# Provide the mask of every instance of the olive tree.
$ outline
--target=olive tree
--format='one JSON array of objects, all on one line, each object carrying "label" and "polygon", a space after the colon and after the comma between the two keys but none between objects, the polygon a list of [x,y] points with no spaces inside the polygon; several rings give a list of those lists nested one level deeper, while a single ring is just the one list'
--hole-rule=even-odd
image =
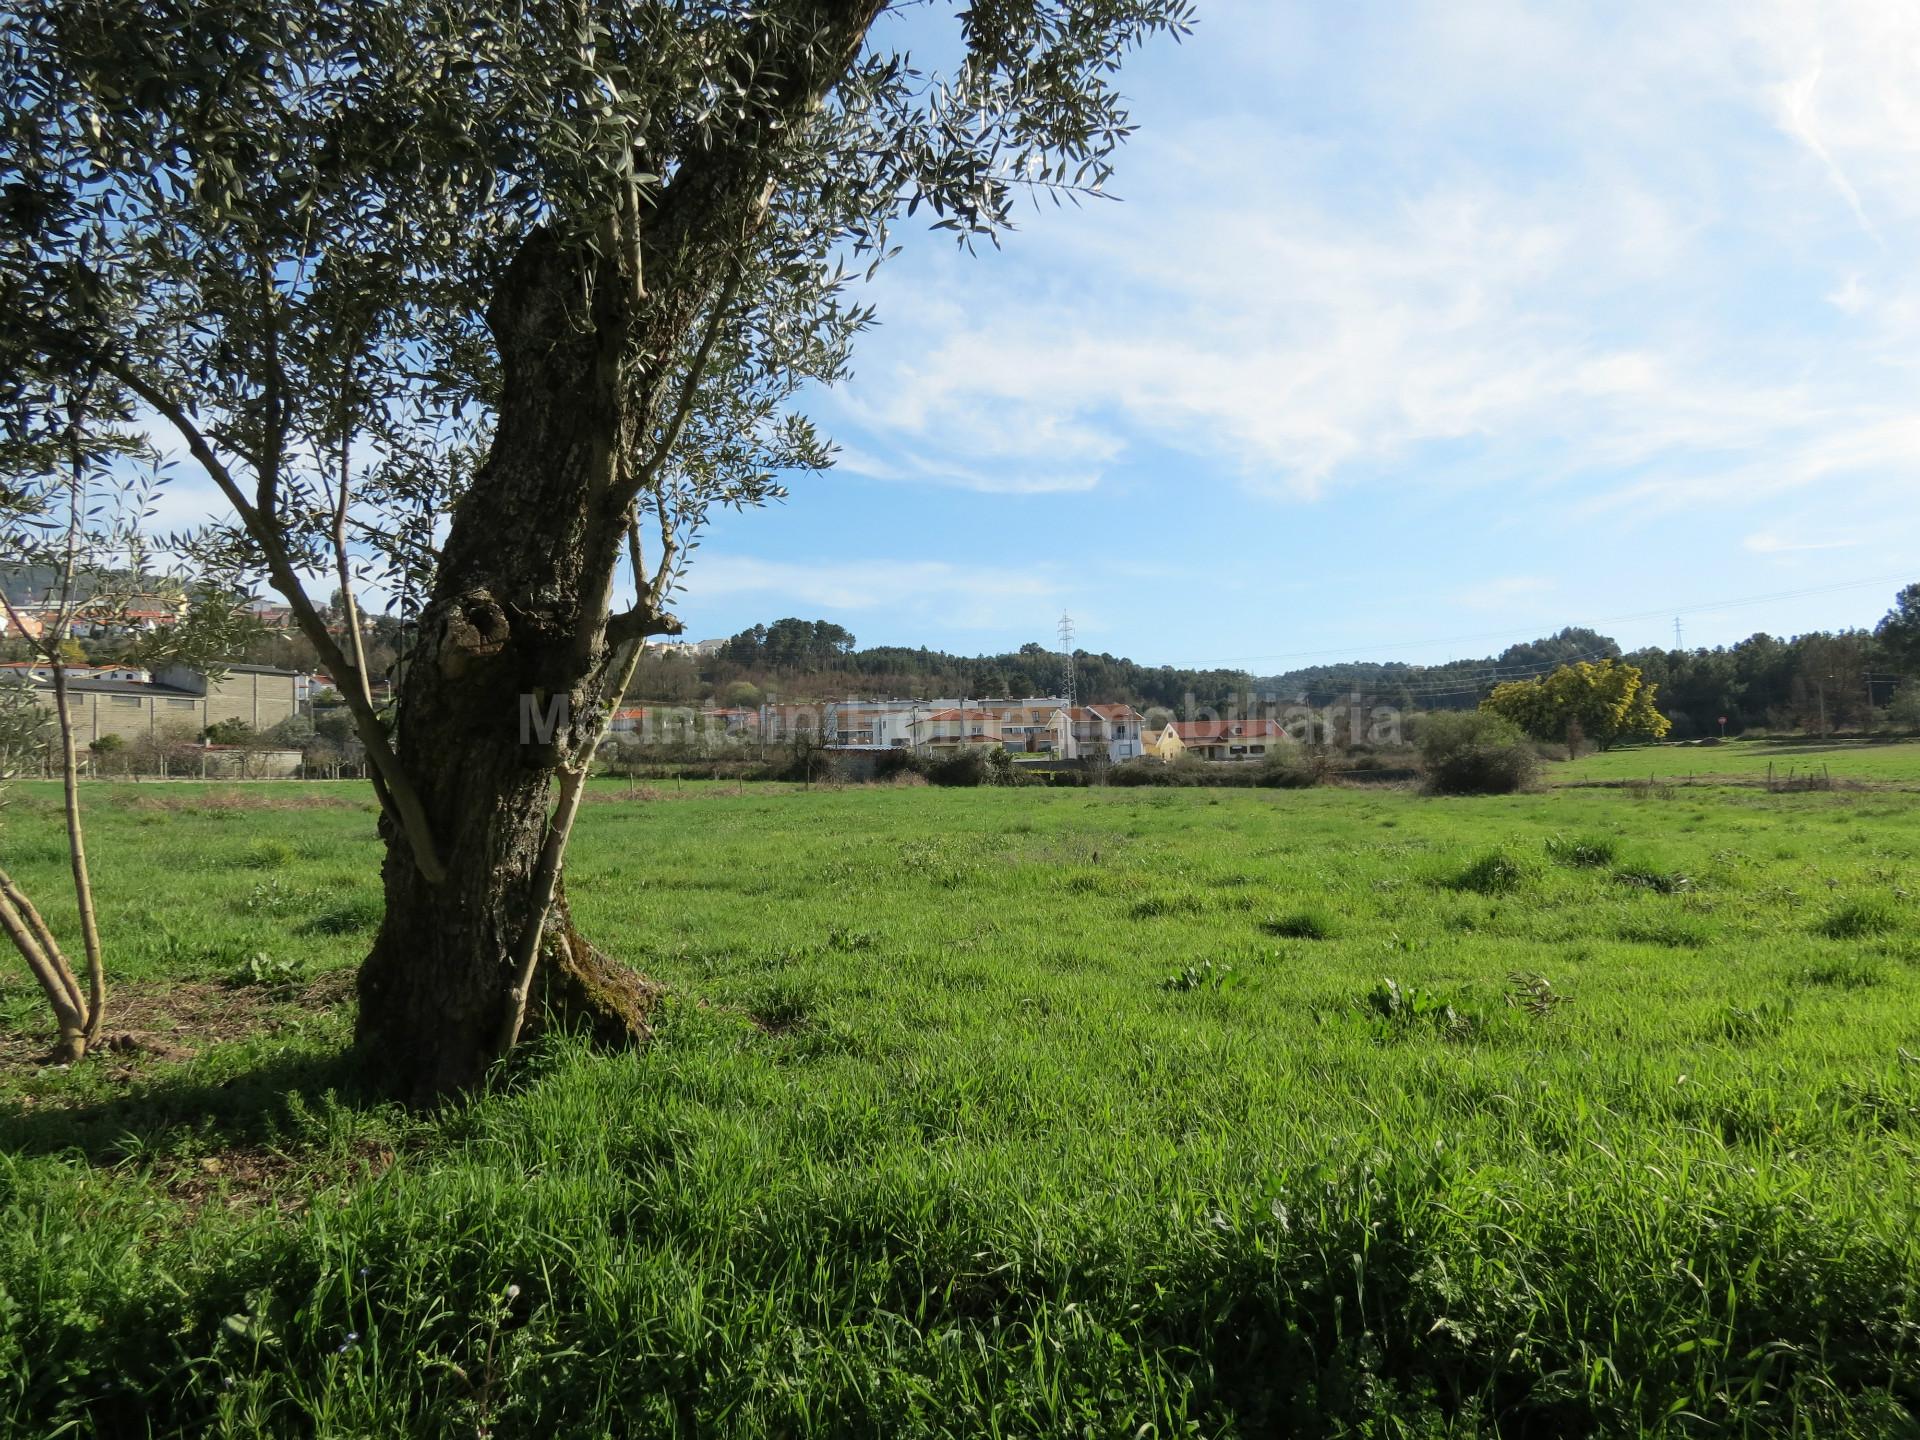
[{"label": "olive tree", "polygon": [[[1114,80],[1121,57],[1150,36],[1186,30],[1189,0],[519,0],[230,0],[16,0],[0,23],[0,296],[10,317],[3,367],[28,376],[100,375],[220,492],[231,515],[182,543],[204,562],[256,573],[279,592],[348,700],[382,809],[386,919],[361,973],[359,1035],[369,1063],[401,1094],[424,1100],[468,1087],[545,1012],[572,1014],[608,1034],[643,1033],[642,987],[573,932],[560,879],[585,772],[645,638],[678,631],[670,603],[708,515],[778,496],[783,475],[828,464],[832,448],[792,406],[802,387],[843,377],[854,339],[873,319],[851,287],[894,250],[890,227],[916,212],[968,244],[1006,229],[1019,196],[1098,194],[1130,124]],[[397,600],[411,626],[391,713],[375,709],[353,595],[371,585]],[[901,46],[909,29],[942,49],[941,68],[918,67]],[[339,588],[350,612],[334,630],[310,595]]]}]

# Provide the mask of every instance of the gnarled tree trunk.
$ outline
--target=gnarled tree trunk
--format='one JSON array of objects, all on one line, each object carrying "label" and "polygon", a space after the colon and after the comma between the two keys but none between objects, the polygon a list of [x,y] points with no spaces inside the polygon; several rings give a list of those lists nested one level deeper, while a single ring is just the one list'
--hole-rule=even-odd
[{"label": "gnarled tree trunk", "polygon": [[[638,458],[658,437],[661,456],[672,447],[678,421],[658,426],[697,317],[739,272],[773,195],[775,158],[798,121],[849,67],[884,0],[801,0],[779,23],[750,27],[740,61],[742,81],[761,86],[767,112],[728,143],[686,158],[650,208],[611,215],[593,245],[538,231],[523,244],[488,312],[503,371],[493,449],[455,513],[400,686],[395,761],[416,795],[441,877],[428,877],[387,806],[386,920],[361,973],[359,1039],[370,1068],[402,1096],[423,1102],[473,1087],[512,1034],[519,945],[544,908],[541,863],[556,774],[588,762],[609,672],[608,610],[621,542],[659,463]],[[535,973],[533,1025],[553,1016],[590,1025],[601,1038],[643,1036],[646,989],[575,936],[561,900],[553,908],[546,962]],[[559,724],[550,737],[537,733],[551,715]],[[663,600],[656,589],[639,609],[649,611]]]},{"label": "gnarled tree trunk", "polygon": [[[473,1086],[495,1058],[516,975],[515,948],[539,918],[535,882],[559,769],[588,759],[609,649],[604,627],[626,506],[609,506],[610,471],[641,429],[616,364],[630,322],[611,308],[620,286],[588,284],[604,261],[541,232],[527,240],[489,314],[505,370],[502,403],[493,450],[454,515],[433,592],[399,683],[397,756],[417,790],[446,874],[436,883],[423,874],[405,840],[384,820],[386,919],[360,977],[359,1039],[372,1069],[403,1097],[425,1102]],[[574,1018],[588,1018],[600,1036],[644,1037],[644,984],[614,968],[575,936],[560,898],[544,958],[586,964],[570,991]]]}]

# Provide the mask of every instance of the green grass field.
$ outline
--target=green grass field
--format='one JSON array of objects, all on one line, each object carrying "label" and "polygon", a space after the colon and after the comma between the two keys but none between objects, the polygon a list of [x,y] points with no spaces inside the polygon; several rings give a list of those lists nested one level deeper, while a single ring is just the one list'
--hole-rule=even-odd
[{"label": "green grass field", "polygon": [[1640,781],[1765,782],[1770,772],[1777,782],[1826,775],[1838,782],[1864,782],[1920,789],[1920,743],[1909,741],[1788,741],[1733,741],[1718,745],[1668,745],[1628,747],[1604,753],[1589,753],[1574,762],[1549,765],[1546,777],[1551,784]]},{"label": "green grass field", "polygon": [[[1432,800],[1404,791],[794,789],[689,785],[597,790],[577,836],[568,888],[582,928],[671,987],[653,1048],[636,1057],[549,1043],[468,1108],[424,1119],[361,1100],[348,1084],[349,972],[379,920],[371,801],[356,787],[98,787],[88,792],[111,967],[132,1027],[199,1055],[107,1054],[68,1074],[25,1061],[47,1027],[22,970],[0,994],[0,1434],[368,1436],[824,1435],[1920,1436],[1920,792],[1920,747],[1863,751],[1864,776],[1907,786],[1778,795],[1751,787],[1567,788],[1512,799]],[[0,817],[8,866],[39,895],[59,896],[63,858],[49,792],[27,786]],[[1580,761],[1586,779],[1640,778],[1645,750]]]}]

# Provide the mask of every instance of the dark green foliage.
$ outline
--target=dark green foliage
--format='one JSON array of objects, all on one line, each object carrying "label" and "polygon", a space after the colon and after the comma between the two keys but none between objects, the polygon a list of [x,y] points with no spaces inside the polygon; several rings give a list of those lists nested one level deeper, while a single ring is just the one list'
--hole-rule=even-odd
[{"label": "dark green foliage", "polygon": [[247,745],[257,742],[259,737],[251,725],[244,721],[236,719],[227,719],[214,722],[203,731],[203,738],[210,743],[222,745]]},{"label": "dark green foliage", "polygon": [[1875,636],[1893,662],[1910,674],[1920,674],[1920,583],[1905,586],[1898,594],[1894,606],[1876,627]]},{"label": "dark green foliage", "polygon": [[1499,717],[1479,711],[1431,714],[1422,717],[1417,741],[1427,774],[1427,788],[1431,793],[1445,795],[1497,795],[1521,792],[1533,784],[1541,762],[1531,744],[1515,726]]},{"label": "dark green foliage", "polygon": [[1664,895],[1677,894],[1692,887],[1691,877],[1651,863],[1631,862],[1617,865],[1612,872],[1614,880],[1622,884]]},{"label": "dark green foliage", "polygon": [[1125,761],[1110,768],[1106,783],[1124,787],[1199,787],[1305,789],[1323,783],[1329,772],[1323,758],[1284,756],[1259,764],[1247,762],[1208,762],[1187,758],[1168,763],[1146,758]]},{"label": "dark green foliage", "polygon": [[977,749],[959,749],[949,754],[932,756],[921,759],[918,768],[932,784],[945,787],[974,787],[994,782],[987,757]]},{"label": "dark green foliage", "polygon": [[1311,788],[1324,782],[1328,775],[1329,763],[1325,754],[1315,752],[1298,754],[1289,753],[1271,758],[1256,768],[1258,772],[1254,783],[1264,788],[1291,789]]}]

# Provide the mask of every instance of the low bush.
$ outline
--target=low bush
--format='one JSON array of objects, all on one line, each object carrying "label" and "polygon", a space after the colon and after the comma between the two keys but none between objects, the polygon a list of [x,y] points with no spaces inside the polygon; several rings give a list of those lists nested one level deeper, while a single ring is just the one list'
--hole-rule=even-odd
[{"label": "low bush", "polygon": [[1427,773],[1427,790],[1432,794],[1466,795],[1512,794],[1528,789],[1537,777],[1540,761],[1530,742],[1514,725],[1500,717],[1484,712],[1438,712],[1422,717],[1418,744]]},{"label": "low bush", "polygon": [[1184,760],[1168,763],[1146,758],[1125,761],[1112,767],[1108,775],[1109,785],[1148,787],[1185,787],[1210,783],[1204,772],[1206,768],[1200,761]]},{"label": "low bush", "polygon": [[1107,784],[1119,786],[1165,787],[1278,788],[1308,788],[1323,783],[1329,774],[1329,765],[1324,755],[1284,753],[1261,762],[1206,762],[1187,758],[1169,763],[1148,759],[1129,760],[1113,766],[1107,776]]},{"label": "low bush", "polygon": [[944,787],[976,787],[993,782],[990,767],[986,757],[977,750],[957,750],[951,754],[926,757],[921,760],[920,769],[931,784]]},{"label": "low bush", "polygon": [[1324,783],[1330,770],[1325,754],[1316,750],[1297,753],[1286,753],[1269,759],[1258,767],[1255,783],[1261,787],[1282,789],[1311,788]]}]

